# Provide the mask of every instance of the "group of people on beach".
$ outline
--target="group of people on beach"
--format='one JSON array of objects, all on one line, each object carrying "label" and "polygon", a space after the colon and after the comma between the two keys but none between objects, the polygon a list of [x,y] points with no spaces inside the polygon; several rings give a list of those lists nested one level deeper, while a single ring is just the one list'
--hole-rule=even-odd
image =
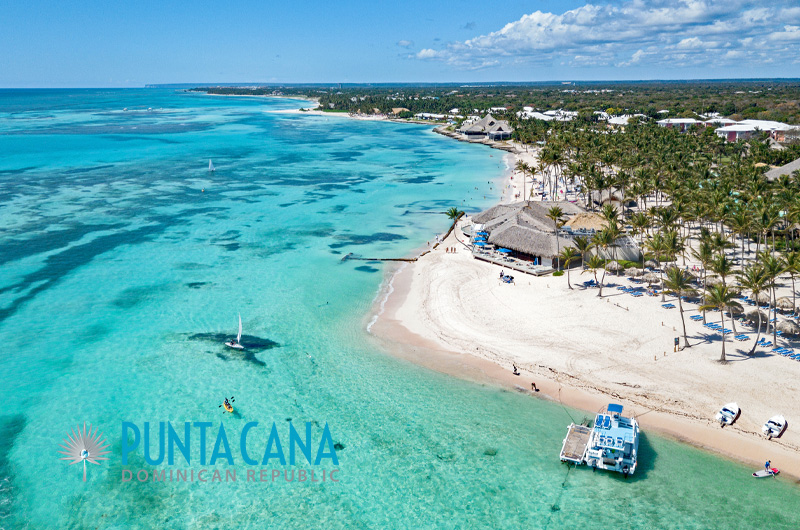
[{"label": "group of people on beach", "polygon": [[456,253],[457,251],[457,247],[446,247],[446,253]]}]

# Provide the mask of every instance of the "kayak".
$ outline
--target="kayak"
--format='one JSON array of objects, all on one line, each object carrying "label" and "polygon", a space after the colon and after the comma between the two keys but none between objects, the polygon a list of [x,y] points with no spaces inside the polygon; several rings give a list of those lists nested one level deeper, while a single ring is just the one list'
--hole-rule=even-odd
[{"label": "kayak", "polygon": [[756,478],[765,478],[775,476],[779,474],[780,472],[778,468],[771,468],[768,472],[765,468],[756,472],[752,473],[752,476]]},{"label": "kayak", "polygon": [[234,411],[233,406],[226,402],[222,404],[223,405],[227,412],[231,413]]}]

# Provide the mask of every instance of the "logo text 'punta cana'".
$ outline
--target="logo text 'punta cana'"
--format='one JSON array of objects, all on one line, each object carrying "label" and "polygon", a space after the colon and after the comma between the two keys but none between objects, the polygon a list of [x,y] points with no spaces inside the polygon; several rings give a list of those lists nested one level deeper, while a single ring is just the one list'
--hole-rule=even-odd
[{"label": "logo text 'punta cana'", "polygon": [[77,434],[74,428],[71,435],[59,445],[66,451],[59,451],[60,454],[67,455],[60,460],[71,460],[69,466],[83,461],[83,481],[86,482],[86,460],[94,464],[99,465],[99,460],[108,460],[108,457],[103,456],[111,451],[104,450],[109,446],[105,439],[101,439],[102,435],[96,428],[93,433],[91,423],[87,431],[85,421],[82,432],[79,424],[77,427]]}]

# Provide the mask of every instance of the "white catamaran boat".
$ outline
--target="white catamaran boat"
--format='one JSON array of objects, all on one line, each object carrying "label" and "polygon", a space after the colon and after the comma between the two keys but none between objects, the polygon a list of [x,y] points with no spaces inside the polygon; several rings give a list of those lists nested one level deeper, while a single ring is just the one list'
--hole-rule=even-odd
[{"label": "white catamaran boat", "polygon": [[727,403],[715,415],[716,420],[720,423],[723,428],[726,425],[732,425],[739,417],[741,413],[739,406],[735,403]]},{"label": "white catamaran boat", "polygon": [[208,170],[209,172],[213,172],[215,171],[215,167],[213,164],[212,160],[209,160]]},{"label": "white catamaran boat", "polygon": [[231,340],[225,343],[225,345],[231,348],[238,349],[244,349],[244,346],[240,343],[241,339],[242,331],[242,325],[241,316],[239,313],[239,324],[237,337],[235,340],[231,339]]},{"label": "white catamaran boat", "polygon": [[782,415],[777,415],[770,418],[762,427],[763,434],[769,438],[779,437],[783,434],[787,427],[787,423],[785,419]]},{"label": "white catamaran boat", "polygon": [[634,473],[637,465],[639,434],[639,427],[636,419],[622,416],[623,406],[616,404],[609,404],[606,409],[597,414],[592,427],[581,425],[571,424],[561,449],[561,460],[579,465],[585,464],[596,468],[623,473],[626,476]]}]

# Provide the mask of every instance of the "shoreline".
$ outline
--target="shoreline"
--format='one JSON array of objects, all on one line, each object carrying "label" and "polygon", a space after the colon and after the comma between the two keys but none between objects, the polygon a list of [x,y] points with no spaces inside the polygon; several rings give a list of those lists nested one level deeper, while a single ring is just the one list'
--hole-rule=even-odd
[{"label": "shoreline", "polygon": [[[439,299],[442,285],[454,291],[470,280],[477,289],[479,275],[494,276],[500,267],[474,260],[456,237],[458,228],[442,244],[459,248],[457,254],[445,254],[441,249],[419,257],[417,261],[393,267],[386,272],[386,278],[365,321],[365,331],[389,354],[435,371],[477,383],[513,390],[566,405],[591,415],[610,402],[619,402],[640,421],[641,428],[757,469],[763,467],[763,460],[771,459],[784,475],[800,482],[800,437],[790,429],[779,439],[768,441],[760,435],[760,424],[777,411],[788,412],[794,409],[775,405],[775,412],[766,415],[749,413],[747,418],[723,429],[713,419],[714,409],[729,401],[740,400],[738,390],[729,391],[736,399],[720,400],[709,390],[706,396],[694,395],[682,388],[670,389],[674,379],[665,378],[666,388],[658,388],[658,369],[649,368],[641,383],[614,382],[612,377],[602,377],[597,381],[588,380],[585,373],[573,373],[562,363],[550,361],[557,354],[552,335],[544,346],[534,341],[514,345],[489,332],[476,341],[460,335],[465,329],[417,317],[414,313],[460,316],[464,308]],[[602,299],[591,300],[593,307],[584,318],[601,320],[614,304],[621,320],[633,320],[633,327],[646,324],[610,299],[615,293],[609,288]],[[520,156],[535,156],[535,152],[513,153],[508,152],[499,203],[513,202],[521,182],[514,182],[514,165]],[[672,372],[681,355],[692,355],[694,364],[708,362],[715,372],[720,370],[720,364],[696,355],[702,350],[718,353],[719,341],[697,344],[685,352],[671,353],[668,363],[657,357],[651,364],[669,365]],[[566,291],[563,296],[572,296],[581,291],[567,292],[566,277],[530,277],[521,273],[522,281],[550,291]],[[671,337],[680,324],[676,314],[659,313],[660,303],[648,299],[656,320],[671,317],[670,324],[654,332]],[[509,353],[529,344],[549,349],[532,360]],[[756,408],[745,400],[748,411],[769,406],[769,398],[764,396]],[[513,376],[510,369],[512,361],[518,365],[523,375]],[[739,388],[740,381],[731,375],[731,389]],[[536,393],[530,391],[530,382],[535,382],[540,391]],[[699,378],[693,382],[701,385],[704,370],[701,366]],[[572,279],[578,281],[579,271],[575,270]],[[458,274],[458,278],[448,282],[448,277]],[[736,345],[729,343],[731,356]],[[569,422],[560,427],[566,432]],[[582,292],[583,297],[596,298]]]},{"label": "shoreline", "polygon": [[[483,347],[474,345],[478,354],[451,343],[442,331],[427,329],[429,337],[421,334],[422,328],[397,313],[418,311],[421,305],[435,303],[434,297],[425,297],[421,300],[410,300],[415,289],[413,277],[443,254],[435,245],[428,249],[418,247],[408,254],[417,260],[396,264],[388,269],[363,324],[366,335],[386,353],[428,369],[464,380],[516,391],[571,407],[590,415],[613,400],[622,404],[636,415],[642,428],[677,441],[759,470],[766,458],[772,459],[785,475],[800,483],[800,443],[785,442],[786,434],[780,440],[768,441],[752,428],[742,428],[742,421],[723,429],[713,420],[713,409],[708,415],[672,412],[648,402],[640,393],[632,392],[641,385],[622,385],[623,388],[612,389],[588,382],[566,370],[555,368],[551,364],[517,362],[523,375],[515,376],[511,373],[509,357],[492,350],[492,336]],[[521,160],[535,166],[537,149],[521,151],[514,143],[482,142],[467,142],[483,144],[503,152],[506,169],[495,179],[500,181],[498,205],[517,201],[516,195],[522,193],[521,178],[514,179],[516,161]],[[384,116],[354,116],[347,113],[331,113],[315,110],[289,109],[280,113],[340,116],[353,119],[413,123],[405,120],[392,120]],[[467,257],[472,264],[494,274],[496,266],[474,260],[457,238],[458,228],[439,244],[458,246],[458,257]],[[431,131],[442,135],[441,125],[431,124]],[[540,390],[534,393],[529,390],[532,379]],[[535,184],[529,177],[526,181],[527,190]],[[553,281],[554,277],[542,277],[535,280]],[[464,141],[447,134],[442,134],[458,141]],[[559,277],[560,283],[565,283],[565,277]]]},{"label": "shoreline", "polygon": [[[491,359],[493,352],[485,345],[475,345],[478,355],[446,343],[442,338],[422,336],[409,327],[400,313],[410,308],[418,309],[413,291],[414,276],[420,276],[415,268],[424,262],[425,256],[418,261],[391,268],[368,317],[368,333],[381,349],[394,356],[434,371],[479,384],[486,384],[518,392],[564,405],[584,412],[589,417],[610,402],[618,402],[633,412],[643,429],[758,469],[763,466],[763,460],[770,457],[783,474],[800,482],[800,453],[780,440],[767,441],[756,432],[742,429],[741,420],[732,426],[721,429],[710,414],[707,418],[690,414],[671,412],[650,405],[638,396],[626,396],[623,392],[613,391],[593,385],[569,373],[545,364],[525,365],[518,363],[522,375],[515,376],[501,358]],[[539,392],[530,391],[530,382],[535,382]],[[557,427],[566,431],[569,421]],[[454,244],[452,237],[444,242]],[[469,251],[460,249],[465,256]]]}]

